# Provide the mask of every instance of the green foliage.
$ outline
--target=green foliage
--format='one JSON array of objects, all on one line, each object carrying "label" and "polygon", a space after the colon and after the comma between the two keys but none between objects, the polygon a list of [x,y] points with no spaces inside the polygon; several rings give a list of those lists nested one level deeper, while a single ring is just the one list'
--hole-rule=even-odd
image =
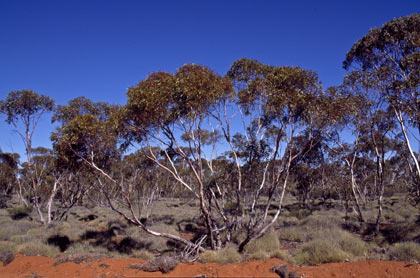
[{"label": "green foliage", "polygon": [[381,232],[382,234],[386,239],[388,243],[392,244],[400,242],[411,241],[413,241],[420,236],[420,226],[416,223],[410,222],[412,223],[400,223],[387,225]]},{"label": "green foliage", "polygon": [[110,253],[108,249],[102,246],[97,246],[93,245],[88,242],[84,241],[80,242],[77,242],[70,245],[68,249],[63,253],[66,254],[108,254]]},{"label": "green foliage", "polygon": [[280,247],[280,243],[277,235],[271,230],[265,234],[261,237],[252,241],[248,244],[246,245],[245,250],[246,252],[251,254],[264,252],[262,253],[271,253],[276,251],[281,248]]},{"label": "green foliage", "polygon": [[8,241],[0,241],[0,253],[4,251],[10,251],[14,253],[15,253],[16,247],[15,243]]},{"label": "green foliage", "polygon": [[401,242],[403,243],[398,243],[390,247],[388,254],[391,260],[404,261],[412,261],[419,262],[420,260],[420,246],[418,243],[412,242]]},{"label": "green foliage", "polygon": [[222,99],[228,96],[232,91],[232,87],[229,81],[215,73],[206,67],[198,65],[189,64],[179,68],[175,74],[171,74],[163,72],[152,73],[146,80],[142,81],[136,86],[130,88],[127,93],[128,103],[127,101],[125,119],[133,126],[138,128],[129,130],[129,137],[141,140],[143,135],[143,131],[161,125],[167,125],[177,121],[181,118],[195,117],[206,114],[212,106]]},{"label": "green foliage", "polygon": [[335,232],[340,231],[341,221],[338,214],[331,215],[328,213],[316,213],[300,221],[297,225],[293,226],[286,226],[279,229],[278,234],[279,238],[294,241],[301,242],[305,242],[318,237],[319,236],[323,237],[324,234],[331,234]]},{"label": "green foliage", "polygon": [[131,257],[133,257],[144,260],[152,260],[154,257],[154,255],[148,251],[146,250],[136,250],[132,252]]},{"label": "green foliage", "polygon": [[305,226],[312,230],[325,230],[337,228],[341,226],[342,222],[339,215],[338,216],[336,212],[332,213],[331,212],[324,213],[320,213],[314,214],[301,221],[301,226]]},{"label": "green foliage", "polygon": [[[420,14],[416,13],[408,16],[393,19],[379,28],[373,28],[364,36],[354,44],[347,54],[343,65],[345,69],[352,69],[349,75],[358,76],[354,79],[368,85],[364,87],[376,93],[376,97],[370,99],[378,107],[386,107],[393,114],[390,123],[398,121],[404,135],[409,126],[419,129],[420,111],[419,103],[420,71]],[[405,174],[411,177],[409,188],[414,199],[420,200],[418,178],[420,174],[417,170]],[[401,146],[397,146],[399,159],[410,159],[409,163],[418,163],[418,158],[411,151],[403,154]],[[380,131],[386,130],[387,126],[381,118],[377,123],[375,129]],[[406,146],[410,146],[410,139],[405,135],[404,140]]]},{"label": "green foliage", "polygon": [[27,216],[32,212],[33,208],[32,206],[18,206],[20,207],[15,207],[7,209],[8,212],[12,219],[20,219]]},{"label": "green foliage", "polygon": [[298,226],[291,226],[289,227],[285,227],[281,228],[278,232],[279,238],[283,240],[287,240],[299,242],[303,242],[306,241],[309,236],[307,231]]},{"label": "green foliage", "polygon": [[89,114],[85,115],[79,115],[52,134],[51,139],[53,142],[54,149],[58,152],[60,157],[63,161],[63,163],[74,164],[82,158],[86,159],[90,161],[93,160],[101,168],[106,167],[109,161],[114,157],[118,156],[118,152],[116,144],[117,140],[117,133],[113,128],[112,123],[103,120],[94,115]]},{"label": "green foliage", "polygon": [[27,120],[35,116],[39,116],[45,112],[52,111],[55,105],[54,100],[46,96],[37,94],[31,90],[23,90],[21,91],[14,91],[10,92],[6,98],[6,100],[0,101],[0,113],[6,114],[7,118],[6,121],[10,124],[16,124],[19,118],[26,124],[33,124]]},{"label": "green foliage", "polygon": [[335,240],[343,251],[355,256],[361,256],[365,255],[368,250],[368,245],[363,241],[359,238],[349,233],[345,232],[341,232],[336,234],[332,232],[331,236],[336,236]]},{"label": "green foliage", "polygon": [[[363,67],[368,69],[373,67],[379,63],[381,65],[387,63],[391,57],[382,55],[395,48],[399,47],[402,53],[408,55],[416,53],[420,44],[419,38],[420,32],[420,14],[413,14],[403,17],[394,19],[386,23],[380,28],[372,28],[367,35],[355,43],[351,49],[347,54],[344,64],[344,68],[349,68],[354,63],[359,63],[363,64]],[[408,63],[405,67],[409,67]],[[409,59],[406,63],[410,61]]]},{"label": "green foliage", "polygon": [[26,229],[20,225],[12,225],[15,223],[11,222],[7,222],[8,225],[6,226],[2,226],[2,228],[0,230],[0,241],[5,241],[10,240],[11,237],[15,235],[21,235],[26,233]]},{"label": "green foliage", "polygon": [[271,253],[270,257],[273,258],[277,258],[290,263],[293,263],[293,259],[290,254],[289,254],[287,250],[276,250],[275,252]]},{"label": "green foliage", "polygon": [[249,255],[247,259],[250,260],[266,260],[270,258],[270,255],[268,253],[261,250],[258,251]]},{"label": "green foliage", "polygon": [[299,209],[295,209],[289,212],[289,216],[294,217],[295,217],[300,220],[309,216],[312,212],[310,210],[306,209],[305,209],[297,208]]},{"label": "green foliage", "polygon": [[36,237],[24,235],[12,235],[9,240],[12,242],[16,244],[20,244],[24,243],[38,240]]},{"label": "green foliage", "polygon": [[299,251],[294,258],[295,262],[300,265],[312,265],[324,263],[336,262],[340,262],[352,258],[349,254],[340,249],[337,245],[325,239],[318,239],[305,244]]},{"label": "green foliage", "polygon": [[[17,181],[16,176],[18,168],[19,156],[17,153],[3,153],[0,149],[0,191],[4,194],[10,194],[16,186]],[[4,206],[3,202],[0,198],[0,206]]]},{"label": "green foliage", "polygon": [[39,241],[35,241],[31,242],[28,242],[20,244],[16,246],[16,252],[27,256],[40,256],[53,257],[57,257],[60,253],[60,251],[58,247],[47,245]]},{"label": "green foliage", "polygon": [[229,246],[227,247],[217,251],[206,251],[201,254],[200,255],[199,261],[202,263],[216,263],[221,264],[234,263],[238,262],[242,260],[242,258],[241,254],[237,252],[237,250],[233,247]]},{"label": "green foliage", "polygon": [[294,258],[298,264],[306,264],[310,265],[331,262],[336,262],[343,261],[347,259],[353,259],[359,256],[365,255],[368,250],[367,244],[360,239],[344,231],[337,229],[331,230],[324,230],[324,232],[318,232],[318,234],[314,235],[314,239],[304,244],[301,250],[300,249]]}]

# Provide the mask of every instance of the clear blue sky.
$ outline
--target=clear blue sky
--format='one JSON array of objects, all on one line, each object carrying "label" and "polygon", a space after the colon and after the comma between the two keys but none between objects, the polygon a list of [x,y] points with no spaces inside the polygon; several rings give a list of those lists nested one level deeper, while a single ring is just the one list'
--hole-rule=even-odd
[{"label": "clear blue sky", "polygon": [[[169,1],[88,1],[0,0],[0,98],[4,99],[10,91],[28,89],[54,98],[58,104],[65,104],[74,97],[85,96],[95,101],[124,104],[127,88],[134,85],[152,72],[162,70],[173,72],[181,65],[187,63],[203,64],[224,75],[232,62],[243,57],[255,59],[268,64],[298,66],[316,71],[325,87],[339,84],[345,74],[341,66],[346,53],[352,45],[373,27],[378,27],[393,18],[420,12],[419,0],[345,1],[246,1]],[[11,145],[15,152],[23,153],[23,145],[4,121],[4,117],[0,116],[0,148],[4,151],[11,151]],[[49,137],[52,130],[49,116],[45,116],[34,137],[34,146],[50,147]]]}]

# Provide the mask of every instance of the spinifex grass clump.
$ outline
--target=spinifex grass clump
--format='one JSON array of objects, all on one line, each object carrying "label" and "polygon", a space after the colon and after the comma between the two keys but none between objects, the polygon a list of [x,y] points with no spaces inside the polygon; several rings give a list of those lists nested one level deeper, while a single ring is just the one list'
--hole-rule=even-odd
[{"label": "spinifex grass clump", "polygon": [[333,262],[338,262],[346,260],[354,260],[358,257],[363,256],[368,250],[367,244],[360,239],[342,230],[332,230],[329,232],[324,234],[324,236],[318,235],[316,239],[314,239],[303,245],[302,249],[297,252],[294,259],[297,264],[302,265],[310,265]]},{"label": "spinifex grass clump", "polygon": [[59,255],[60,251],[58,247],[50,245],[48,245],[38,241],[34,241],[36,242],[28,242],[17,245],[16,250],[16,252],[24,255],[31,256],[38,256],[55,257]]},{"label": "spinifex grass clump", "polygon": [[18,220],[27,217],[32,212],[33,208],[32,206],[21,206],[17,207],[9,208],[8,211],[10,215],[13,220]]},{"label": "spinifex grass clump", "polygon": [[414,261],[419,262],[420,260],[420,246],[418,243],[412,242],[401,242],[403,243],[398,243],[390,247],[389,252],[389,257],[391,260],[404,261]]},{"label": "spinifex grass clump", "polygon": [[217,263],[221,264],[234,263],[238,262],[242,260],[242,255],[236,251],[238,250],[232,246],[229,246],[217,251],[206,251],[201,254],[199,260],[202,263]]}]

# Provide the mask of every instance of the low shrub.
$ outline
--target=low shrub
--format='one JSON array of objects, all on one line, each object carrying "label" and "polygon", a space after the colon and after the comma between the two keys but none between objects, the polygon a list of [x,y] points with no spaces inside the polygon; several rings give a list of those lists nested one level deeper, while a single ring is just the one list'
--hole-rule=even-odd
[{"label": "low shrub", "polygon": [[16,246],[13,242],[7,241],[0,241],[0,252],[7,251],[15,252],[16,248]]},{"label": "low shrub", "polygon": [[393,212],[389,210],[384,210],[383,215],[383,217],[386,221],[394,223],[402,222],[406,221],[406,217],[403,216],[399,214]]},{"label": "low shrub", "polygon": [[69,255],[74,254],[80,254],[84,253],[89,254],[107,254],[109,253],[108,249],[102,246],[95,246],[90,244],[89,242],[84,241],[82,242],[72,243],[64,253]]},{"label": "low shrub", "polygon": [[412,242],[401,242],[403,243],[398,243],[390,247],[389,252],[389,257],[391,260],[402,261],[414,261],[419,262],[420,260],[420,245],[416,243]]},{"label": "low shrub", "polygon": [[363,241],[357,237],[354,236],[346,232],[341,232],[337,234],[336,240],[341,248],[342,250],[355,256],[360,256],[364,255],[367,251],[368,249],[368,245]]},{"label": "low shrub", "polygon": [[44,244],[44,243],[37,241],[33,242],[29,242],[17,245],[16,250],[17,253],[20,253],[24,255],[31,256],[38,256],[55,257],[59,255],[60,251],[58,247],[53,246]]},{"label": "low shrub", "polygon": [[[139,233],[138,234],[135,238],[137,240],[146,246],[147,246],[147,250],[153,252],[162,252],[168,249],[168,243],[169,245],[173,242],[168,241],[168,239],[161,237],[157,237],[149,235],[139,229]],[[156,224],[152,226],[151,225],[150,229],[160,232],[168,233],[170,234],[179,235],[179,233],[174,226],[168,226],[164,224]],[[177,247],[175,242],[173,247]]]},{"label": "low shrub", "polygon": [[324,215],[319,213],[315,213],[309,216],[305,219],[301,221],[301,226],[305,226],[308,230],[326,230],[339,228],[342,222],[342,220],[333,215],[332,216],[330,211],[328,215]]},{"label": "low shrub", "polygon": [[13,235],[10,237],[10,241],[17,244],[20,244],[32,241],[33,239],[33,237],[32,236],[22,235]]},{"label": "low shrub", "polygon": [[68,225],[71,227],[64,227],[63,229],[59,229],[59,232],[56,233],[67,236],[70,240],[71,241],[77,241],[87,232],[82,227],[78,226],[72,226]]},{"label": "low shrub", "polygon": [[298,225],[300,221],[296,217],[286,216],[281,216],[280,218],[279,216],[278,223],[285,227],[294,226]]},{"label": "low shrub", "polygon": [[26,235],[31,236],[46,236],[46,230],[43,228],[33,228],[28,230],[27,229]]},{"label": "low shrub", "polygon": [[294,209],[289,212],[289,216],[294,217],[295,217],[300,220],[305,218],[309,216],[312,212],[310,210],[306,209],[297,208],[299,209]]},{"label": "low shrub", "polygon": [[291,241],[302,242],[306,241],[308,236],[308,232],[300,227],[298,226],[291,226],[289,227],[285,227],[281,228],[278,232],[278,237],[283,240],[287,240]]},{"label": "low shrub", "polygon": [[13,220],[19,220],[25,217],[30,216],[28,215],[32,212],[33,208],[32,206],[21,206],[17,207],[9,208],[7,210],[9,214]]},{"label": "low shrub", "polygon": [[245,247],[245,251],[251,254],[259,252],[264,252],[268,253],[273,252],[279,249],[280,249],[280,243],[278,238],[275,233],[271,230],[265,234],[261,237],[252,241],[247,245]]},{"label": "low shrub", "polygon": [[277,258],[287,262],[291,263],[293,262],[293,258],[290,255],[287,250],[276,250],[276,251],[271,253],[270,256],[272,258]]},{"label": "low shrub", "polygon": [[296,263],[300,265],[312,265],[325,263],[336,262],[340,262],[351,258],[351,255],[345,252],[336,244],[328,240],[321,239],[317,239],[309,242],[304,245],[298,252],[294,258]]},{"label": "low shrub", "polygon": [[15,235],[20,235],[25,234],[26,231],[23,229],[18,225],[13,225],[9,224],[11,225],[4,225],[0,230],[0,241],[5,241],[10,240],[11,237]]},{"label": "low shrub", "polygon": [[261,250],[258,251],[249,255],[248,259],[251,260],[266,260],[270,258],[270,255],[268,253]]},{"label": "low shrub", "polygon": [[246,239],[247,235],[246,231],[240,230],[240,229],[232,233],[232,239],[233,243],[238,244],[238,245]]},{"label": "low shrub", "polygon": [[150,260],[154,258],[154,255],[146,250],[134,250],[131,255],[133,257],[144,260]]},{"label": "low shrub", "polygon": [[234,247],[227,247],[217,251],[206,251],[201,254],[199,260],[202,263],[217,263],[221,264],[234,263],[238,262],[242,260],[242,255],[239,253],[237,251]]},{"label": "low shrub", "polygon": [[391,224],[381,231],[382,234],[386,239],[388,243],[392,244],[400,242],[404,242],[413,241],[420,236],[420,225],[419,225],[415,223],[408,223],[404,224]]}]

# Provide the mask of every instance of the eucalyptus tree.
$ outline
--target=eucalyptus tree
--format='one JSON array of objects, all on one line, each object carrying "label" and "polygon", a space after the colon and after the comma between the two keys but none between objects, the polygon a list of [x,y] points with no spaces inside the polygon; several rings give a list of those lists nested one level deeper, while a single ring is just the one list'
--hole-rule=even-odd
[{"label": "eucalyptus tree", "polygon": [[[351,181],[350,183],[356,212],[360,222],[364,222],[360,202],[364,200],[365,204],[372,197],[378,201],[378,214],[376,224],[378,230],[382,215],[382,201],[385,188],[385,175],[387,171],[387,159],[393,155],[393,145],[396,139],[395,134],[396,123],[389,110],[380,93],[380,87],[376,81],[376,75],[371,73],[358,70],[354,70],[345,76],[343,83],[337,88],[352,104],[349,106],[347,119],[347,128],[352,132],[352,136],[348,137],[345,142],[339,139],[335,141],[337,148],[342,154],[342,158],[348,170]],[[336,138],[340,138],[340,134],[336,133]],[[375,171],[375,175],[370,174]]]},{"label": "eucalyptus tree", "polygon": [[347,54],[343,64],[345,69],[353,71],[360,71],[371,76],[374,80],[384,102],[386,102],[398,122],[411,158],[411,162],[414,166],[413,173],[416,177],[417,190],[419,190],[420,172],[419,158],[413,149],[413,142],[409,135],[409,128],[414,128],[420,131],[420,108],[419,104],[420,82],[420,14],[414,14],[403,17],[394,19],[386,23],[382,27],[371,29],[368,33],[355,43]]},{"label": "eucalyptus tree", "polygon": [[[120,190],[130,212],[129,216],[116,207],[105,191],[110,206],[130,221],[150,234],[182,242],[196,250],[203,250],[202,243],[206,240],[209,248],[218,249],[232,239],[232,231],[243,228],[247,233],[247,238],[240,243],[239,250],[242,251],[248,242],[264,234],[275,222],[279,216],[291,169],[296,164],[322,140],[322,135],[333,127],[334,123],[340,121],[343,113],[335,95],[323,92],[316,73],[298,68],[266,66],[258,62],[243,59],[234,63],[227,77],[222,77],[206,67],[198,65],[184,65],[174,73],[156,72],[129,89],[127,93],[127,103],[124,107],[107,109],[105,114],[90,111],[76,112],[71,119],[60,120],[62,125],[53,136],[54,148],[72,161],[81,162],[93,168]],[[139,155],[144,155],[162,170],[170,174],[175,182],[173,186],[179,186],[200,202],[199,211],[206,229],[206,235],[195,243],[171,234],[155,232],[144,225],[136,215],[129,192],[129,184],[117,178],[107,166],[111,158],[118,156],[118,145],[139,148]],[[236,116],[245,128],[241,134],[231,124]],[[226,156],[217,156],[217,148],[227,149]],[[277,202],[277,208],[273,217],[269,215],[269,210]],[[62,111],[73,111],[72,107],[60,107]],[[261,200],[265,202],[262,210],[258,208]],[[246,75],[250,79],[242,79],[241,74]],[[248,62],[253,67],[247,68]]]},{"label": "eucalyptus tree", "polygon": [[8,94],[5,100],[0,100],[0,113],[5,114],[7,123],[13,126],[15,130],[20,136],[25,147],[26,159],[27,167],[29,172],[28,177],[30,180],[29,184],[30,194],[30,200],[36,209],[39,215],[41,221],[45,223],[41,210],[38,203],[39,196],[37,194],[38,189],[42,186],[41,179],[39,179],[39,174],[37,170],[33,165],[32,150],[33,150],[32,143],[33,134],[42,116],[54,109],[55,104],[54,100],[47,96],[39,95],[31,90],[24,90],[20,91],[13,91]]},{"label": "eucalyptus tree", "polygon": [[[237,166],[238,178],[236,191],[238,196],[238,202],[247,207],[249,219],[246,224],[247,238],[241,243],[238,250],[242,251],[246,244],[250,241],[261,236],[274,224],[280,214],[283,202],[292,168],[299,164],[312,150],[321,144],[324,135],[330,132],[342,119],[345,112],[342,108],[342,100],[332,92],[323,91],[320,82],[316,73],[296,67],[279,66],[279,67],[265,65],[255,60],[241,59],[233,64],[227,75],[233,82],[235,86],[235,104],[241,117],[244,128],[241,136],[245,142],[241,145],[249,146],[257,156],[260,164],[256,166],[260,177],[259,181],[251,186],[251,190],[247,191],[243,186],[243,168],[240,161],[240,148],[234,144],[235,135],[231,135],[231,117],[228,113],[225,105],[215,116],[221,126],[226,140],[230,146],[230,150]],[[269,218],[269,211],[274,204],[277,208],[273,216]],[[263,209],[257,209],[257,203],[264,202]],[[248,201],[243,195],[252,196]]]},{"label": "eucalyptus tree", "polygon": [[[208,241],[212,249],[221,248],[220,229],[211,211],[210,204],[206,198],[206,162],[212,159],[206,159],[205,145],[215,143],[214,135],[206,130],[206,125],[210,111],[218,102],[227,97],[233,92],[229,80],[220,76],[204,66],[189,64],[181,67],[173,74],[162,72],[153,73],[145,80],[130,88],[127,93],[128,100],[126,106],[126,120],[127,138],[135,141],[140,144],[144,143],[148,150],[146,154],[156,165],[169,172],[176,181],[186,190],[190,192],[199,200],[200,208],[207,231]],[[181,158],[185,163],[193,179],[186,178],[174,162],[175,157]],[[165,160],[160,159],[152,147],[154,143],[160,150],[159,154],[164,154]]]},{"label": "eucalyptus tree", "polygon": [[16,153],[5,153],[0,150],[0,191],[2,194],[9,195],[16,192],[17,182],[17,176],[19,160],[19,155]]},{"label": "eucalyptus tree", "polygon": [[[55,204],[55,198],[61,187],[61,182],[66,174],[57,166],[57,158],[53,150],[41,147],[38,147],[31,150],[32,156],[32,164],[30,165],[26,162],[22,163],[22,166],[19,172],[18,182],[22,185],[21,188],[28,190],[25,194],[37,196],[37,205],[39,208],[38,212],[44,224],[48,224],[57,219],[55,215],[57,211],[53,212],[52,210]],[[36,180],[37,188],[35,189],[26,186],[31,180],[31,176],[34,171],[36,174]],[[44,217],[43,208],[46,210],[46,217]]]},{"label": "eucalyptus tree", "polygon": [[[108,206],[131,223],[139,227],[147,233],[155,236],[162,237],[180,242],[188,246],[199,247],[195,244],[178,236],[162,232],[158,232],[150,229],[140,220],[140,216],[136,213],[133,203],[133,199],[131,195],[133,185],[130,181],[130,177],[124,177],[124,168],[121,164],[122,150],[120,149],[122,136],[128,137],[132,135],[121,107],[104,103],[95,103],[85,98],[78,98],[71,101],[65,106],[59,106],[53,118],[61,124],[51,137],[55,149],[63,163],[70,165],[73,170],[82,168],[86,166],[93,171],[94,191],[102,193],[105,197]],[[153,153],[156,157],[158,154]]]}]

